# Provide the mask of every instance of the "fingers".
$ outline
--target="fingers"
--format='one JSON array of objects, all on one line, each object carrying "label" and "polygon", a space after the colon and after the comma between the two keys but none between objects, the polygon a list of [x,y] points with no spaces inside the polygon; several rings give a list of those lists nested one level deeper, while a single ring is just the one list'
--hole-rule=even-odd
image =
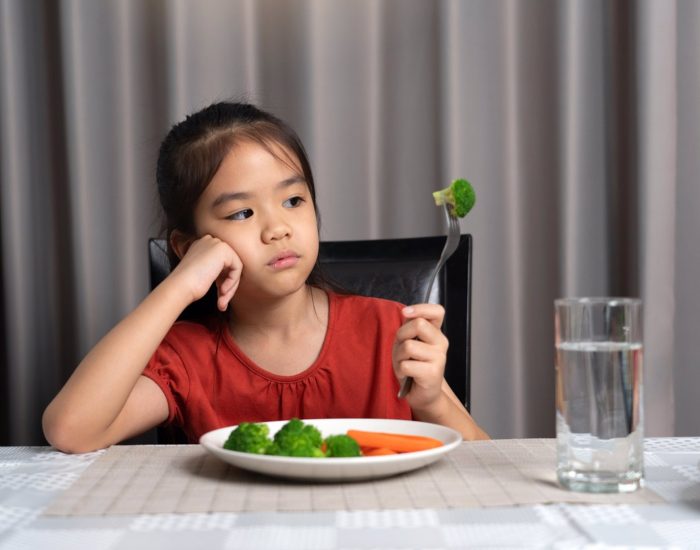
[{"label": "fingers", "polygon": [[[421,385],[432,386],[434,381],[438,381],[443,378],[444,374],[439,364],[428,362],[409,360],[405,360],[397,363],[396,374],[397,378],[401,380],[406,377],[412,377],[417,385]],[[439,381],[437,383],[439,388]]]},{"label": "fingers", "polygon": [[405,307],[402,311],[405,320],[420,318],[422,318],[428,321],[439,329],[442,325],[444,318],[445,310],[440,304],[428,304],[416,304]]},{"label": "fingers", "polygon": [[439,395],[441,382],[444,376],[444,370],[448,340],[440,329],[444,316],[444,308],[436,304],[417,304],[403,309],[404,324],[398,329],[392,353],[392,362],[396,376],[400,379],[410,376],[414,379],[414,386],[407,397],[411,402],[411,407],[433,403]]},{"label": "fingers", "polygon": [[225,311],[234,295],[238,287],[242,270],[242,265],[235,252],[232,265],[224,270],[217,279],[216,283],[218,292],[217,306],[220,311]]},{"label": "fingers", "polygon": [[444,367],[446,355],[445,348],[428,344],[417,340],[409,340],[399,343],[394,347],[392,355],[392,362],[396,374],[399,379],[408,376],[432,379],[442,378],[444,371]]},{"label": "fingers", "polygon": [[393,351],[393,359],[397,362],[411,359],[412,360],[427,362],[440,360],[445,354],[445,348],[414,339],[399,342],[395,347]]},{"label": "fingers", "polygon": [[438,326],[432,322],[422,317],[418,317],[407,321],[399,328],[396,335],[396,339],[399,343],[415,339],[428,343],[442,347],[446,351],[448,343],[447,339]]},{"label": "fingers", "polygon": [[[236,292],[240,280],[239,276],[234,277],[229,275],[221,284],[217,283],[218,287],[218,291],[217,306],[220,311],[225,311]],[[236,272],[232,270],[231,273],[232,275]]]},{"label": "fingers", "polygon": [[193,301],[200,299],[210,289],[212,284],[216,284],[217,290],[217,306],[222,312],[226,309],[236,290],[242,269],[242,263],[236,252],[228,243],[210,235],[203,236],[183,245],[183,249],[186,245],[186,252],[171,276],[189,290]]}]

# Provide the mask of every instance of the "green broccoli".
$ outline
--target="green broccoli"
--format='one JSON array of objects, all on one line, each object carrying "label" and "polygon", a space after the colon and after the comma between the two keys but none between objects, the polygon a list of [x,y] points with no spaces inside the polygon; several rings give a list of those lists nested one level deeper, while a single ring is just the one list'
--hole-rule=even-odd
[{"label": "green broccoli", "polygon": [[330,435],[325,440],[327,457],[356,457],[361,456],[360,448],[357,442],[352,438],[346,435]]},{"label": "green broccoli", "polygon": [[232,431],[224,445],[225,449],[242,452],[261,454],[265,454],[272,443],[269,437],[269,428],[266,424],[250,423],[243,422]]},{"label": "green broccoli", "polygon": [[298,418],[292,418],[275,434],[274,438],[275,442],[281,443],[284,439],[293,434],[303,434],[303,436],[308,438],[314,446],[320,447],[322,442],[322,436],[319,430],[315,426],[306,424]]},{"label": "green broccoli", "polygon": [[470,183],[464,179],[455,179],[450,186],[444,189],[434,192],[433,195],[436,205],[440,206],[446,204],[450,207],[451,211],[455,216],[460,218],[465,216],[473,208],[476,199],[474,190]]},{"label": "green broccoli", "polygon": [[288,438],[283,445],[273,442],[268,449],[266,454],[271,455],[296,457],[319,458],[326,457],[320,447],[313,446],[307,438],[303,436]]},{"label": "green broccoli", "polygon": [[293,418],[288,422],[275,434],[273,444],[267,449],[267,454],[284,456],[307,457],[321,458],[325,456],[321,449],[322,439],[320,431],[315,427],[311,425],[307,425],[297,418]]},{"label": "green broccoli", "polygon": [[[321,432],[315,426],[305,423],[297,418],[293,418],[278,430],[273,439],[269,439],[269,428],[267,424],[249,423],[242,423],[232,431],[224,445],[225,449],[243,452],[281,456],[321,458],[326,457],[356,457],[361,456],[360,447],[354,439],[346,435],[332,435],[323,440]],[[326,453],[321,447],[325,443]]]}]

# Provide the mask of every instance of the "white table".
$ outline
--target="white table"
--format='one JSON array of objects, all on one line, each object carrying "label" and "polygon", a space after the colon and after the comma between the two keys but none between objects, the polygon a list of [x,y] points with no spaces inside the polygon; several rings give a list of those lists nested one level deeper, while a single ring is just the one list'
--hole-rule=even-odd
[{"label": "white table", "polygon": [[167,514],[90,517],[46,517],[42,512],[54,498],[71,485],[101,453],[66,456],[47,447],[0,447],[0,549],[125,548],[131,550],[165,548],[169,550],[185,549],[248,548],[317,549],[515,547],[573,548],[593,545],[606,546],[700,547],[700,438],[652,438],[645,441],[646,485],[665,499],[666,503],[651,505],[576,505],[568,504],[486,508],[361,511],[352,512]]}]

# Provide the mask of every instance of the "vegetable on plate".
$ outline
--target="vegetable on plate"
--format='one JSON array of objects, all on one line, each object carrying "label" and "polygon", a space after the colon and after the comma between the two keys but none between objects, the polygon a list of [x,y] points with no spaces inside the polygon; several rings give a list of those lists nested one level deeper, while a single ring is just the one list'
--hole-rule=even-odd
[{"label": "vegetable on plate", "polygon": [[225,449],[248,453],[280,456],[318,458],[333,457],[387,456],[401,453],[421,451],[442,446],[443,442],[430,437],[355,430],[348,430],[346,434],[329,435],[324,439],[321,433],[315,426],[305,423],[296,417],[287,422],[271,439],[269,433],[269,426],[261,423],[242,423],[232,430],[227,440],[223,445]]}]

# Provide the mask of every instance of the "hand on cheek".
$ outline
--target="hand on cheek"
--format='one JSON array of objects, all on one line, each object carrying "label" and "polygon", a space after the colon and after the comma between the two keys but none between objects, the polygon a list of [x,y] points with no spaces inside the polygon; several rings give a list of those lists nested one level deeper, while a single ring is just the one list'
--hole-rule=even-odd
[{"label": "hand on cheek", "polygon": [[417,304],[406,308],[402,311],[404,322],[397,332],[394,344],[392,360],[395,374],[400,380],[407,376],[413,377],[413,386],[406,398],[413,411],[427,409],[436,404],[441,397],[448,341],[440,329],[444,316],[444,307],[434,304]]},{"label": "hand on cheek", "polygon": [[171,275],[190,292],[192,302],[204,296],[214,283],[217,287],[217,306],[221,311],[225,311],[238,287],[242,270],[242,263],[238,255],[227,243],[209,235],[204,236],[191,242],[188,246],[180,262]]}]

